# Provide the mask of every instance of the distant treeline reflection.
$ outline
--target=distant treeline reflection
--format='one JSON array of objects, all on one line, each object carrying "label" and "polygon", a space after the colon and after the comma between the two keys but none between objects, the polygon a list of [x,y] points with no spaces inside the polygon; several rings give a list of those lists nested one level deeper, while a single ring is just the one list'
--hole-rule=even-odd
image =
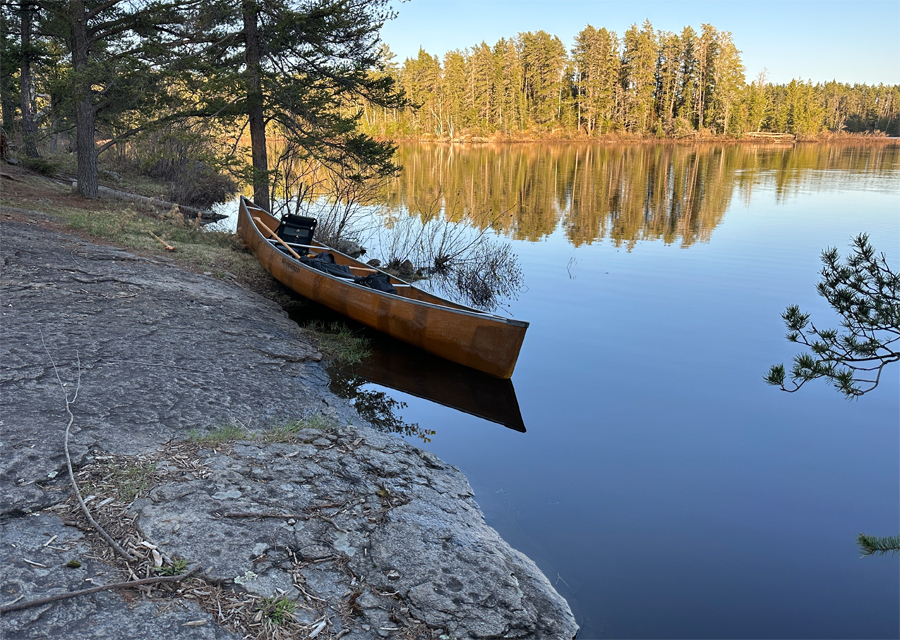
[{"label": "distant treeline reflection", "polygon": [[748,198],[757,185],[773,189],[779,199],[803,189],[833,189],[836,176],[822,170],[839,170],[853,174],[878,174],[897,167],[899,145],[858,146],[822,143],[787,146],[735,144],[656,144],[611,145],[535,143],[462,145],[445,143],[401,144],[398,154],[403,173],[388,185],[387,204],[425,219],[433,212],[435,199],[442,200],[444,211],[454,220],[464,219],[481,228],[490,226],[507,237],[537,242],[561,227],[574,246],[609,238],[618,245],[630,246],[640,240],[660,240],[685,246],[708,239],[734,198]]}]

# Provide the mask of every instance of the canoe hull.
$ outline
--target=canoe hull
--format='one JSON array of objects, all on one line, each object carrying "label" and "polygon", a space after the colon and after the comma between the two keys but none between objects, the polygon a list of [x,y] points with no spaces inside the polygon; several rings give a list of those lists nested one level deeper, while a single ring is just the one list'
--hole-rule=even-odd
[{"label": "canoe hull", "polygon": [[[271,275],[297,293],[365,325],[451,361],[479,370],[499,378],[511,378],[527,328],[528,323],[484,313],[442,299],[414,287],[399,287],[397,295],[382,292],[322,273],[286,255],[268,243],[252,218],[258,218],[273,231],[280,221],[241,197],[237,231],[244,243]],[[338,263],[368,269],[372,268],[326,246],[321,247],[336,256]],[[394,284],[407,284],[393,277]]]}]

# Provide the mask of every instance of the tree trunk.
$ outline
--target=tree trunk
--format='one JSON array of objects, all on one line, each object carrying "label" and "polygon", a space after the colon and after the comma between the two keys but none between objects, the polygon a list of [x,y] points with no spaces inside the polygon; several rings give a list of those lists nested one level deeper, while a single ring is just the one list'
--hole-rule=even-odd
[{"label": "tree trunk", "polygon": [[0,104],[0,114],[2,114],[2,126],[4,130],[11,130],[13,126],[14,112],[14,103],[7,98],[11,94],[10,79],[8,75],[0,73]]},{"label": "tree trunk", "polygon": [[245,59],[247,70],[247,105],[251,143],[253,174],[254,203],[265,210],[271,210],[269,196],[269,183],[263,97],[261,81],[260,49],[258,31],[258,10],[255,0],[244,0],[242,7],[245,42]]},{"label": "tree trunk", "polygon": [[[6,131],[11,131],[13,128],[15,105],[9,98],[11,94],[11,75],[7,73],[0,73],[0,117],[2,117],[2,128]],[[7,33],[14,27],[6,20],[9,16],[9,12],[5,11],[0,11],[0,32]]]},{"label": "tree trunk", "polygon": [[97,156],[94,137],[95,115],[91,92],[91,83],[88,77],[89,42],[87,28],[87,17],[83,0],[71,0],[69,7],[69,15],[72,39],[72,57],[75,74],[74,94],[76,106],[76,145],[78,192],[88,198],[98,198],[98,177]]},{"label": "tree trunk", "polygon": [[31,3],[24,0],[21,4],[21,38],[22,56],[20,82],[20,104],[22,116],[23,143],[25,154],[29,157],[35,158],[39,157],[36,144],[37,136],[37,129],[32,108],[33,82],[31,63],[33,56],[31,49],[31,42],[34,7]]}]

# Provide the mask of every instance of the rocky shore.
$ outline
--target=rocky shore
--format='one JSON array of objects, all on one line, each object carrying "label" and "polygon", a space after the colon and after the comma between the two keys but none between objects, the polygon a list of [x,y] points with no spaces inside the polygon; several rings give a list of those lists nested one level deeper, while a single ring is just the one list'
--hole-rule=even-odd
[{"label": "rocky shore", "polygon": [[[458,469],[396,437],[372,430],[347,402],[330,393],[322,358],[304,332],[274,303],[234,285],[179,269],[164,257],[146,258],[47,228],[37,212],[3,209],[0,218],[0,460],[0,606],[89,587],[196,570],[188,579],[68,598],[0,615],[0,635],[6,638],[419,638],[573,638],[578,629],[570,610],[532,561],[508,546],[485,522],[468,482]],[[81,513],[73,497],[64,452],[69,403],[73,418],[69,443],[77,482],[97,522],[133,556],[128,562],[116,555]]]}]

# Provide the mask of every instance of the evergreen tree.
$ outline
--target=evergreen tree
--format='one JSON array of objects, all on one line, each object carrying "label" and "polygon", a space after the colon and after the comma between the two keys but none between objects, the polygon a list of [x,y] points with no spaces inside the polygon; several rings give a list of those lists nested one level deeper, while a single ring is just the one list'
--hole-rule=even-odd
[{"label": "evergreen tree", "polygon": [[569,90],[570,83],[566,75],[567,52],[559,39],[543,31],[522,33],[519,37],[523,74],[524,90],[527,102],[527,112],[532,122],[543,128],[550,126],[559,119],[564,94]]},{"label": "evergreen tree", "polygon": [[228,116],[246,120],[250,133],[255,203],[269,209],[269,171],[267,153],[267,125],[276,125],[294,147],[357,180],[371,173],[382,175],[395,169],[391,159],[394,147],[389,143],[376,141],[357,130],[358,116],[342,112],[341,105],[359,98],[384,109],[405,106],[405,98],[398,92],[393,75],[371,71],[383,71],[378,31],[391,16],[385,0],[243,0],[238,6],[230,0],[221,0],[200,6],[190,31],[202,35],[191,42],[191,64],[197,67],[193,85],[202,102],[199,112],[207,116]]},{"label": "evergreen tree", "polygon": [[708,115],[707,111],[709,107],[714,89],[714,72],[716,60],[718,53],[718,31],[711,25],[702,23],[700,36],[696,39],[694,48],[696,61],[694,82],[695,90],[693,96],[694,100],[693,113],[697,129],[701,129],[707,126]]},{"label": "evergreen tree", "polygon": [[35,95],[33,68],[37,50],[32,41],[34,33],[37,5],[29,0],[21,0],[19,8],[20,14],[21,48],[20,95],[23,145],[26,155],[33,158],[38,157],[37,142],[37,126],[35,120],[35,112],[33,107]]},{"label": "evergreen tree", "polygon": [[821,130],[824,119],[824,110],[811,82],[804,83],[793,80],[788,85],[786,94],[787,108],[787,115],[786,128],[788,132],[798,135],[814,135]]},{"label": "evergreen tree", "polygon": [[402,86],[409,100],[415,108],[412,117],[415,124],[415,129],[418,134],[442,133],[443,127],[443,93],[441,89],[441,67],[437,58],[428,53],[421,47],[416,58],[406,60],[403,67],[402,80]]},{"label": "evergreen tree", "polygon": [[766,72],[764,69],[758,76],[755,82],[746,85],[743,102],[747,110],[747,121],[745,126],[745,130],[752,131],[762,131],[768,104],[768,98],[765,87],[765,82]]},{"label": "evergreen tree", "polygon": [[14,88],[15,84],[15,70],[21,58],[19,32],[17,28],[18,19],[13,3],[2,2],[0,6],[0,117],[2,117],[2,126],[5,132],[12,132],[14,125],[16,97]]},{"label": "evergreen tree", "polygon": [[469,103],[474,112],[478,128],[484,133],[489,131],[494,110],[494,84],[497,79],[496,68],[493,52],[487,43],[483,42],[471,50],[468,59],[468,67]]},{"label": "evergreen tree", "polygon": [[824,378],[848,399],[857,398],[877,388],[884,366],[900,361],[900,351],[896,346],[900,339],[900,276],[887,264],[884,254],[876,254],[865,233],[854,239],[852,253],[842,265],[837,249],[831,248],[822,253],[822,279],[817,285],[817,291],[842,318],[842,330],[817,328],[796,305],[789,306],[782,316],[788,329],[787,340],[809,347],[811,353],[796,356],[790,375],[793,386],[785,386],[786,371],[783,365],[773,365],[765,379],[767,383],[793,393],[809,381]]},{"label": "evergreen tree", "polygon": [[506,133],[519,129],[521,125],[522,115],[521,103],[523,82],[523,72],[515,42],[507,39],[501,39],[496,44],[493,51],[496,62],[497,76],[495,95],[497,122],[500,130]]},{"label": "evergreen tree", "polygon": [[574,66],[574,76],[576,99],[577,126],[591,136],[595,131],[602,133],[610,129],[615,117],[619,70],[618,41],[615,33],[602,28],[598,30],[589,25],[576,36],[575,46],[572,51]]},{"label": "evergreen tree", "polygon": [[718,133],[733,133],[738,134],[743,132],[743,120],[733,117],[745,82],[744,77],[744,68],[740,58],[740,53],[733,43],[730,31],[717,33],[716,54],[713,64],[710,109],[708,120],[714,131]]},{"label": "evergreen tree", "polygon": [[681,80],[683,44],[680,37],[673,33],[663,33],[658,35],[659,47],[656,69],[656,80],[657,114],[663,125],[663,132],[672,133]]},{"label": "evergreen tree", "polygon": [[468,123],[466,116],[466,59],[459,50],[449,51],[445,56],[442,83],[442,90],[448,107],[446,117],[449,135],[452,139],[461,127],[465,127]]},{"label": "evergreen tree", "polygon": [[633,24],[624,35],[624,48],[622,56],[622,85],[625,91],[625,106],[624,123],[627,130],[642,134],[650,130],[654,104],[654,96],[656,88],[656,68],[657,56],[656,35],[648,19],[640,30]]},{"label": "evergreen tree", "polygon": [[[66,45],[71,58],[71,73],[67,79],[69,86],[65,96],[58,100],[63,109],[72,107],[75,115],[78,192],[92,199],[98,196],[97,155],[120,140],[148,127],[155,119],[153,114],[165,106],[171,106],[175,97],[170,90],[169,69],[176,66],[173,61],[175,45],[179,38],[175,30],[186,21],[186,8],[176,1],[160,0],[43,0],[39,3],[40,17],[49,36]],[[95,141],[98,128],[104,128],[107,141],[98,149]]]},{"label": "evergreen tree", "polygon": [[681,55],[681,67],[679,77],[679,89],[676,101],[675,115],[687,126],[696,128],[697,117],[695,106],[697,101],[696,96],[699,90],[696,53],[697,39],[696,32],[689,26],[684,28],[680,37],[682,46]]}]

